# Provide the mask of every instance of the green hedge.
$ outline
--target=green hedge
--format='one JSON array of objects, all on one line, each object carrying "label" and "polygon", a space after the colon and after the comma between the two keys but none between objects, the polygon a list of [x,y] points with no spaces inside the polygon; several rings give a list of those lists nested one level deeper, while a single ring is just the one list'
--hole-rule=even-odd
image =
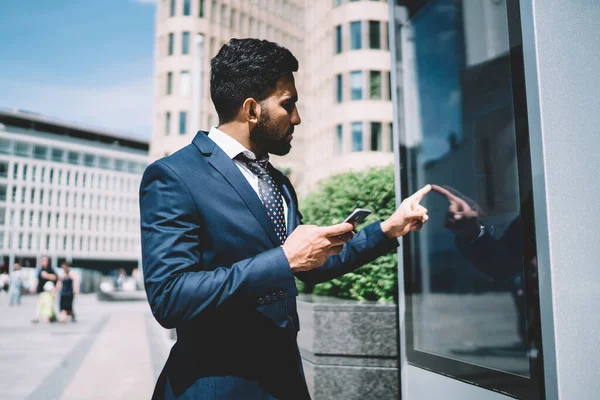
[{"label": "green hedge", "polygon": [[[383,220],[390,216],[395,210],[394,170],[392,165],[385,167],[373,168],[360,172],[354,172],[338,175],[323,181],[317,190],[306,197],[301,203],[301,211],[304,217],[303,223],[322,226],[335,224],[341,222],[354,208],[367,208],[373,212],[362,225],[357,228],[358,231],[368,224],[378,220]],[[391,302],[397,292],[397,262],[396,253],[392,252],[379,258],[368,264],[337,279],[310,287],[297,280],[298,291],[309,293],[362,300],[376,300],[382,302]]]}]

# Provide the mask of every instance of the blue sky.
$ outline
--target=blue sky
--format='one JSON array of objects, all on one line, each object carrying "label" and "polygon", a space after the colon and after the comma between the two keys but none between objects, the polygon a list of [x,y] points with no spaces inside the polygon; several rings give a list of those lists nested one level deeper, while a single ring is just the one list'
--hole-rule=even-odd
[{"label": "blue sky", "polygon": [[152,81],[155,8],[151,0],[0,0],[0,107],[19,108],[70,121],[106,128],[137,137],[149,139],[151,135],[152,109]]}]

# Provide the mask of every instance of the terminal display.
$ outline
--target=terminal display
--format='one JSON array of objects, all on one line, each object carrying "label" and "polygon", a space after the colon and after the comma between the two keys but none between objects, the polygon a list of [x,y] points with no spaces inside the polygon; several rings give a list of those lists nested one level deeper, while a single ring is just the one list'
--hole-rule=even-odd
[{"label": "terminal display", "polygon": [[543,399],[543,354],[542,350],[531,168],[518,3],[510,0],[434,0],[401,2],[409,14],[408,21],[397,27],[398,91],[400,95],[400,153],[402,194],[411,193],[429,182],[434,188],[422,203],[429,211],[430,219],[420,232],[403,238],[405,314],[408,363],[518,398]]}]

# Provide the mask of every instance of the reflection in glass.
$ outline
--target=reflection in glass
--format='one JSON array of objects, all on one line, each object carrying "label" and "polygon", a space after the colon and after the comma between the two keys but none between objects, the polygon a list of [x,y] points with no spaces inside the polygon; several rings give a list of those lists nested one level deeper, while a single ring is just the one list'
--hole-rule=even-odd
[{"label": "reflection in glass", "polygon": [[410,193],[427,183],[433,183],[433,190],[422,203],[429,209],[430,221],[417,236],[404,238],[405,291],[407,306],[407,355],[410,363],[527,399],[541,399],[542,367],[536,256],[528,140],[521,48],[509,45],[518,34],[509,30],[509,19],[514,17],[506,2],[435,0],[407,9],[412,17],[399,28],[397,43],[402,70],[403,132],[401,136],[404,192]]}]

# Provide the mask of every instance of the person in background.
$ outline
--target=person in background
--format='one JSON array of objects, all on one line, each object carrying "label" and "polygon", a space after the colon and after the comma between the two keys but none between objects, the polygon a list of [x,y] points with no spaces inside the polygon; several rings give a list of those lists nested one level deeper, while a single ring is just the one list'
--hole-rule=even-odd
[{"label": "person in background", "polygon": [[67,262],[62,262],[61,267],[64,274],[59,279],[56,288],[56,292],[60,294],[60,298],[59,302],[60,306],[60,312],[59,321],[64,323],[70,315],[72,323],[76,321],[73,306],[74,296],[79,293],[79,281],[76,274],[71,269],[71,265]]},{"label": "person in background", "polygon": [[23,272],[20,267],[20,263],[14,263],[13,270],[10,274],[9,302],[9,306],[17,305],[21,305],[21,297],[23,286]]},{"label": "person in background", "polygon": [[38,274],[36,283],[31,287],[36,289],[38,296],[36,303],[36,313],[34,318],[31,322],[35,323],[39,322],[40,316],[40,296],[44,291],[44,287],[47,282],[52,282],[54,287],[54,282],[56,282],[58,278],[57,274],[51,266],[50,268],[48,257],[43,256],[41,260],[41,267]]},{"label": "person in background", "polygon": [[42,321],[47,322],[56,322],[56,315],[54,307],[55,294],[54,292],[55,284],[51,281],[46,281],[43,287],[43,291],[39,294],[38,298],[39,310],[39,317]]},{"label": "person in background", "polygon": [[0,295],[4,296],[4,293],[7,293],[9,289],[9,282],[10,280],[9,275],[6,269],[6,267],[2,266],[0,268]]}]

